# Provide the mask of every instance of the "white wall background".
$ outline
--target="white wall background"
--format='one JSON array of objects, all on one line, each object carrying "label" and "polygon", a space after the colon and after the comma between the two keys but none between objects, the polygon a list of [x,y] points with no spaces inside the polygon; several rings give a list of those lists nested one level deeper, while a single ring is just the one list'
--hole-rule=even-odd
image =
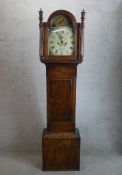
[{"label": "white wall background", "polygon": [[80,131],[82,139],[82,151],[107,151],[122,152],[122,0],[104,0],[100,1],[96,0],[48,0],[0,0],[0,150],[4,151],[29,150],[39,150],[41,146],[41,138],[42,130],[46,125],[46,85],[45,66],[39,62],[39,41],[38,12],[41,7],[44,12],[44,21],[46,21],[48,17],[54,10],[63,9],[70,11],[75,15],[78,21],[80,21],[80,11],[84,8],[86,12],[85,33],[85,51],[84,62],[78,66],[77,93],[77,126]]}]

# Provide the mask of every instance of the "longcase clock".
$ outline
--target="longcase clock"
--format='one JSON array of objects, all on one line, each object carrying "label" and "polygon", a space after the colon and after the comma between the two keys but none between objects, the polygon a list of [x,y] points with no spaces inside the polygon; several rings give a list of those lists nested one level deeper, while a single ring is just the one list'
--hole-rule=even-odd
[{"label": "longcase clock", "polygon": [[47,22],[43,22],[43,14],[42,10],[39,11],[40,27],[40,50],[39,48],[41,62],[46,65],[46,70],[47,92],[47,128],[43,129],[42,142],[42,160],[43,164],[42,166],[43,170],[80,170],[80,135],[78,130],[75,126],[75,119],[76,97],[76,83],[77,69],[77,65],[82,62],[83,58],[83,41],[84,33],[83,35],[84,25],[84,20],[85,14],[84,9],[81,13],[81,22],[78,24],[73,14],[67,11],[63,10],[58,10],[52,13],[48,18]]}]

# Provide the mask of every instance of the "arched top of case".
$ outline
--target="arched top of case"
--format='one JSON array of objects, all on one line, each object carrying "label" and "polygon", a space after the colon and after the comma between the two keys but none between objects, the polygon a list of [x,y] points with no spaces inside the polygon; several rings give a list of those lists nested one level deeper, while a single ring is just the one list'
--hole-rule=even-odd
[{"label": "arched top of case", "polygon": [[54,11],[49,17],[47,21],[49,27],[53,27],[66,26],[75,27],[77,22],[76,23],[76,19],[73,14],[68,11],[64,10],[56,10],[58,11]]}]

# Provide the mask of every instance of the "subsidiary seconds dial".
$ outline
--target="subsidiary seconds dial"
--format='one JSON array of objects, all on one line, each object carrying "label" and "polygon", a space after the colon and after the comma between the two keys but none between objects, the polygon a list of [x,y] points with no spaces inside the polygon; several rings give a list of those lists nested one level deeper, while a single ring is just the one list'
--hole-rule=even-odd
[{"label": "subsidiary seconds dial", "polygon": [[55,27],[57,28],[52,27],[54,28],[50,29],[48,40],[48,47],[49,55],[61,55],[59,56],[68,55],[73,55],[74,53],[74,35],[72,29],[73,28],[67,27]]}]

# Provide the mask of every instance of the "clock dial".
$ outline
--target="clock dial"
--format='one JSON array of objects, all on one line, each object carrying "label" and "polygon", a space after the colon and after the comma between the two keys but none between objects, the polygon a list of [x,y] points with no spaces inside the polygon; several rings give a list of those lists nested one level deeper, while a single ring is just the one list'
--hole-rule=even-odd
[{"label": "clock dial", "polygon": [[72,28],[67,26],[68,27],[53,27],[49,29],[48,44],[48,51],[49,55],[57,55],[61,56],[66,55],[73,55],[74,53],[74,34],[72,30]]}]

